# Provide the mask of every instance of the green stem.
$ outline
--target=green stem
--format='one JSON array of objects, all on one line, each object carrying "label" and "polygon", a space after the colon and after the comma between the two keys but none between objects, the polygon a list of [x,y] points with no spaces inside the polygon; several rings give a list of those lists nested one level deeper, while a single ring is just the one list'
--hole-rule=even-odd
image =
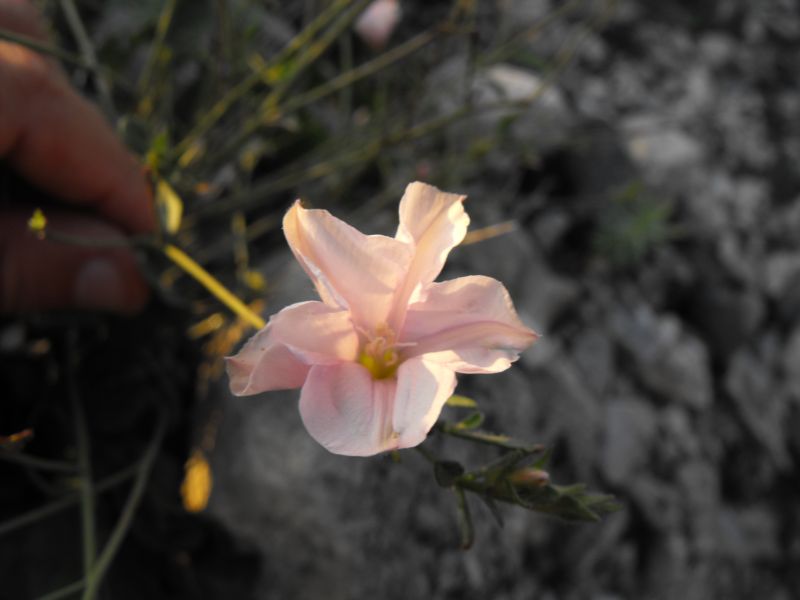
[{"label": "green stem", "polygon": [[49,55],[60,59],[75,66],[90,70],[92,67],[88,64],[84,58],[72,53],[44,43],[36,39],[0,27],[0,39],[14,43],[35,51],[39,53]]},{"label": "green stem", "polygon": [[0,450],[0,461],[14,463],[40,470],[74,474],[78,471],[78,467],[68,462],[37,457],[22,453],[5,450]]},{"label": "green stem", "polygon": [[417,446],[413,448],[429,462],[434,465],[437,462],[437,458],[430,451],[425,448],[421,446]]},{"label": "green stem", "polygon": [[79,580],[39,597],[37,600],[58,600],[69,597],[79,592],[85,587],[85,580]]},{"label": "green stem", "polygon": [[463,429],[446,423],[440,422],[435,425],[435,429],[441,433],[466,440],[511,450],[519,450],[530,453],[540,452],[545,448],[541,445],[537,445],[530,447],[525,447],[518,442],[507,436],[480,431]]},{"label": "green stem", "polygon": [[110,536],[94,567],[86,576],[86,584],[83,595],[81,600],[93,600],[95,597],[106,572],[126,536],[144,492],[156,457],[167,427],[167,413],[162,408],[153,434],[146,450],[137,468],[136,478],[127,499],[121,515]]},{"label": "green stem", "polygon": [[96,538],[94,514],[94,498],[90,451],[90,440],[83,407],[79,396],[75,379],[76,375],[76,356],[77,350],[76,333],[73,329],[70,333],[70,342],[68,346],[66,360],[67,368],[66,373],[68,393],[73,414],[78,454],[78,471],[80,475],[80,487],[83,559],[84,573],[88,574],[91,570],[96,556]]},{"label": "green stem", "polygon": [[455,494],[458,514],[458,518],[461,535],[461,548],[465,550],[469,549],[472,545],[474,540],[474,528],[468,503],[466,499],[464,491],[460,485],[457,485],[452,488]]},{"label": "green stem", "polygon": [[[0,537],[6,534],[53,515],[78,503],[81,498],[80,494],[73,494],[17,516],[4,522],[0,523]],[[138,463],[127,467],[97,482],[94,488],[95,495],[106,491],[123,483],[137,472]]]},{"label": "green stem", "polygon": [[147,61],[138,81],[137,86],[140,95],[144,96],[151,83],[153,75],[159,56],[162,52],[168,31],[172,21],[176,5],[176,0],[166,0],[157,21],[155,35],[147,57]]},{"label": "green stem", "polygon": [[309,45],[306,51],[302,53],[293,65],[290,73],[278,81],[257,108],[254,117],[246,121],[242,127],[226,145],[212,158],[211,162],[239,147],[245,140],[262,126],[266,124],[271,124],[287,112],[287,108],[280,105],[283,98],[300,75],[321,56],[355,19],[371,0],[358,0],[355,5],[342,15],[320,39]]},{"label": "green stem", "polygon": [[[446,115],[433,118],[413,126],[400,129],[373,140],[352,152],[339,153],[333,158],[321,161],[308,167],[302,167],[273,179],[252,186],[247,192],[230,196],[217,202],[206,204],[183,218],[182,229],[188,229],[199,220],[237,209],[246,209],[264,202],[264,196],[289,190],[297,185],[324,177],[332,173],[348,168],[351,164],[370,159],[382,149],[428,136],[475,114],[516,108],[522,110],[527,108],[538,99],[554,84],[558,77],[570,63],[585,36],[591,31],[601,27],[610,16],[615,0],[610,0],[605,11],[594,21],[585,27],[572,46],[562,53],[539,87],[529,97],[514,101],[502,101],[480,106],[466,105]],[[305,94],[318,93],[311,90]]]},{"label": "green stem", "polygon": [[565,16],[580,5],[582,0],[569,0],[546,15],[540,20],[529,27],[509,37],[500,44],[485,54],[480,60],[481,65],[491,64],[501,62],[513,56],[519,49],[519,43],[530,43],[536,36],[547,28],[552,22],[561,17]]},{"label": "green stem", "polygon": [[[261,72],[256,71],[240,82],[198,119],[194,127],[174,148],[172,157],[180,157],[204,136],[224,115],[228,110],[262,80]],[[277,65],[286,60],[294,53],[309,43],[314,36],[344,10],[351,0],[336,0],[313,21],[289,41],[285,47],[274,57],[262,71],[268,71],[269,67]]]},{"label": "green stem", "polygon": [[116,116],[110,85],[99,68],[99,64],[94,47],[89,37],[73,0],[61,0],[61,7],[71,31],[77,43],[84,61],[89,69],[94,75],[99,95],[99,101],[108,117],[114,120]]},{"label": "green stem", "polygon": [[82,57],[73,53],[69,52],[42,42],[34,38],[22,35],[4,28],[0,27],[0,39],[17,44],[44,55],[52,56],[74,66],[91,71],[101,72],[119,87],[130,93],[132,87],[126,82],[122,80],[112,71],[100,65],[94,67]]},{"label": "green stem", "polygon": [[300,75],[322,55],[341,34],[345,31],[372,0],[356,0],[353,6],[344,11],[333,24],[318,40],[303,47],[305,49],[296,60],[290,73],[285,78],[281,79],[272,91],[262,102],[259,112],[269,111],[279,103],[281,99]]},{"label": "green stem", "polygon": [[292,97],[283,108],[284,112],[296,110],[314,102],[328,95],[351,85],[358,81],[376,73],[422,48],[436,38],[436,32],[429,30],[423,32],[373,59],[345,72],[330,80],[306,92]]}]

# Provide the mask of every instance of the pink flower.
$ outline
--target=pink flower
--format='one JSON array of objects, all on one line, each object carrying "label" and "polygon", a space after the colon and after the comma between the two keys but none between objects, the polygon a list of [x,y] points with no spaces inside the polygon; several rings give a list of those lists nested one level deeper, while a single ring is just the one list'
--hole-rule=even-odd
[{"label": "pink flower", "polygon": [[481,275],[434,283],[451,249],[464,239],[469,221],[461,203],[466,197],[447,193],[417,181],[408,186],[400,203],[400,224],[394,238],[378,235],[365,235],[323,210],[306,210],[297,201],[283,219],[284,232],[292,252],[312,280],[322,300],[292,304],[271,317],[267,326],[253,336],[236,356],[226,359],[231,391],[236,395],[250,395],[265,391],[301,387],[300,416],[311,436],[333,453],[362,456],[421,444],[456,386],[455,373],[495,373],[505,370],[538,336],[518,319],[506,289],[498,281]]},{"label": "pink flower", "polygon": [[380,50],[385,47],[401,16],[401,9],[398,0],[374,0],[364,11],[357,20],[354,27],[356,32],[372,50]]}]

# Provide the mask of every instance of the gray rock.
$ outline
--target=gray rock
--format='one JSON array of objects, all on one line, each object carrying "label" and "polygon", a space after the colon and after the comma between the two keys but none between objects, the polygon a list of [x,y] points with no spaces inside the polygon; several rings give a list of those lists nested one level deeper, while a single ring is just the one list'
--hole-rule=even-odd
[{"label": "gray rock", "polygon": [[744,176],[734,177],[724,170],[716,169],[712,167],[689,179],[689,189],[685,197],[688,210],[699,226],[705,229],[716,232],[725,232],[735,229],[746,231],[760,225],[769,213],[769,189],[768,182],[761,178]]},{"label": "gray rock", "polygon": [[659,181],[672,177],[677,173],[701,166],[704,159],[704,151],[699,141],[684,131],[666,125],[657,118],[650,116],[642,116],[626,120],[623,125],[628,152],[635,162],[654,178]]},{"label": "gray rock", "polygon": [[556,434],[565,438],[571,459],[580,480],[588,480],[598,452],[598,434],[600,430],[600,408],[597,400],[586,387],[579,372],[565,355],[557,355],[545,366],[531,371],[529,388],[535,400],[544,406],[553,431],[549,439],[554,439]]},{"label": "gray rock", "polygon": [[780,556],[781,552],[778,541],[779,529],[775,514],[765,508],[756,506],[742,509],[735,509],[728,507],[723,507],[717,514],[716,532],[718,537],[717,546],[719,555],[743,563],[756,560],[767,561],[773,560]]},{"label": "gray rock", "polygon": [[754,437],[769,451],[776,466],[782,469],[790,468],[791,462],[786,446],[784,423],[788,406],[785,398],[778,394],[770,368],[751,351],[745,348],[737,352],[730,364],[724,378],[724,387],[734,402],[743,423]]},{"label": "gray rock", "polygon": [[[785,205],[770,212],[768,219],[768,224],[766,230],[770,237],[782,243],[791,245],[796,247],[800,241],[797,237],[797,232],[800,231],[800,196],[784,203]],[[798,102],[797,113],[800,114],[800,97],[798,97]]]},{"label": "gray rock", "polygon": [[701,332],[712,353],[726,361],[737,350],[740,345],[751,340],[765,316],[766,308],[763,296],[752,288],[738,289],[723,282],[713,279],[701,287],[693,297],[692,312],[693,321]]},{"label": "gray rock", "polygon": [[736,40],[729,36],[722,33],[714,32],[704,34],[699,43],[699,51],[704,61],[710,66],[714,68],[722,67],[735,59]]},{"label": "gray rock", "polygon": [[733,225],[743,231],[750,231],[761,224],[769,210],[770,183],[765,179],[756,177],[741,176],[735,180],[735,193],[729,197],[730,208]]},{"label": "gray rock", "polygon": [[616,485],[625,486],[650,462],[650,452],[656,439],[656,416],[654,410],[643,398],[622,398],[613,400],[606,406],[604,426],[604,439],[601,457],[601,467],[608,481]]},{"label": "gray rock", "polygon": [[776,159],[776,147],[772,144],[766,119],[765,98],[754,89],[733,83],[728,86],[727,93],[718,95],[714,115],[715,125],[721,130],[724,154],[732,166],[743,165],[751,169],[760,170],[767,169]]},{"label": "gray rock", "polygon": [[657,453],[661,462],[668,465],[681,463],[699,455],[701,450],[697,434],[694,430],[687,409],[681,406],[673,405],[668,405],[661,410],[658,415],[660,436],[657,446]]},{"label": "gray rock", "polygon": [[610,86],[604,77],[590,76],[584,76],[582,93],[575,100],[577,110],[579,114],[588,118],[609,121],[615,115],[615,111]]},{"label": "gray rock", "polygon": [[719,477],[716,468],[708,462],[700,460],[694,460],[684,464],[678,469],[677,477],[684,502],[684,509],[694,551],[700,556],[710,556],[716,551],[716,517],[718,510],[720,491]]},{"label": "gray rock", "polygon": [[614,375],[614,368],[615,356],[614,347],[609,335],[606,331],[598,327],[592,327],[581,332],[575,340],[572,352],[576,365],[584,376],[587,384],[595,394],[602,395],[609,386]]},{"label": "gray rock", "polygon": [[536,23],[550,12],[551,8],[551,0],[498,0],[497,4],[505,27],[511,30],[516,30],[530,26]]},{"label": "gray rock", "polygon": [[572,220],[570,216],[567,212],[556,207],[551,207],[534,221],[533,229],[536,239],[541,245],[545,251],[551,251],[564,233],[569,229],[572,224]]},{"label": "gray rock", "polygon": [[764,242],[763,238],[753,236],[745,238],[728,228],[717,240],[717,256],[728,274],[741,284],[747,287],[762,287]]},{"label": "gray rock", "polygon": [[422,102],[423,111],[432,117],[450,114],[462,108],[470,95],[475,108],[474,116],[455,123],[447,130],[452,142],[481,156],[484,168],[505,169],[511,167],[514,153],[535,156],[548,152],[566,141],[573,119],[571,112],[559,87],[545,81],[531,70],[504,64],[497,64],[478,72],[469,71],[465,55],[458,55],[446,61],[430,74]]},{"label": "gray rock", "polygon": [[617,309],[610,318],[610,327],[620,345],[629,353],[635,365],[636,373],[649,388],[667,398],[699,410],[709,407],[713,399],[707,350],[701,341],[683,328],[679,320],[671,315],[657,315],[648,305],[640,304],[631,311]]},{"label": "gray rock", "polygon": [[677,598],[685,598],[686,590],[691,572],[689,562],[690,554],[687,542],[678,532],[674,531],[654,539],[648,549],[649,559],[646,565],[646,590],[640,596],[644,598],[651,598],[655,600],[671,600]]},{"label": "gray rock", "polygon": [[773,298],[778,299],[784,296],[794,281],[800,279],[800,252],[777,252],[767,256],[764,273],[764,285],[767,292]]},{"label": "gray rock", "polygon": [[681,525],[682,510],[680,494],[675,486],[655,478],[652,474],[643,473],[631,481],[626,490],[629,498],[641,511],[648,524],[658,532],[676,531]]},{"label": "gray rock", "polygon": [[491,66],[476,77],[473,87],[475,99],[479,106],[491,106],[500,103],[520,103],[521,107],[510,109],[483,111],[480,118],[487,127],[496,128],[499,123],[507,121],[512,140],[524,146],[529,146],[540,152],[544,152],[560,145],[567,139],[568,130],[572,118],[560,88],[549,83],[530,70],[504,64]]},{"label": "gray rock", "polygon": [[800,400],[800,326],[797,326],[788,338],[783,355],[783,362],[782,366],[785,373],[790,382],[795,386],[797,395]]},{"label": "gray rock", "polygon": [[[579,286],[572,280],[559,276],[548,267],[544,258],[533,244],[529,236],[523,230],[515,230],[505,235],[493,238],[477,244],[459,248],[453,256],[452,263],[463,273],[478,273],[496,278],[508,286],[516,307],[522,318],[539,333],[546,334],[552,321],[576,300],[579,294]],[[508,256],[514,256],[516,260],[508,260]]]}]

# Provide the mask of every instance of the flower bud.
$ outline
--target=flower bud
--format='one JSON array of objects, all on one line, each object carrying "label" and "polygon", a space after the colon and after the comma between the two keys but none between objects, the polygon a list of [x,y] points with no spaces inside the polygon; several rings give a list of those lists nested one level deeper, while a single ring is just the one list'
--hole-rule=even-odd
[{"label": "flower bud", "polygon": [[355,24],[355,31],[368,46],[374,50],[380,50],[385,47],[391,35],[401,16],[401,11],[398,0],[374,0],[359,17]]},{"label": "flower bud", "polygon": [[535,488],[542,487],[550,483],[550,478],[549,473],[543,470],[530,467],[526,467],[515,471],[509,476],[508,480],[516,486],[520,487]]}]

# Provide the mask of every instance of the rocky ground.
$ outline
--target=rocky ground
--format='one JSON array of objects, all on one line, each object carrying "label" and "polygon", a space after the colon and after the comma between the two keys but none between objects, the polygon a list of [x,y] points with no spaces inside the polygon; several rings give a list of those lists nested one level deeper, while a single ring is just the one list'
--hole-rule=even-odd
[{"label": "rocky ground", "polygon": [[[436,484],[429,464],[418,454],[358,459],[330,455],[309,437],[299,420],[296,391],[233,399],[221,380],[211,400],[199,406],[195,377],[201,344],[185,339],[189,312],[155,302],[138,320],[44,316],[0,320],[0,434],[35,428],[30,454],[58,459],[63,472],[47,477],[0,460],[0,597],[30,598],[80,578],[80,538],[72,415],[67,402],[77,389],[86,407],[96,483],[139,460],[159,414],[166,415],[166,431],[144,499],[103,589],[112,598],[397,599],[679,600],[800,598],[800,235],[800,8],[794,0],[560,2],[555,0],[495,0],[478,4],[475,34],[454,36],[415,57],[415,68],[388,73],[377,88],[357,88],[350,99],[369,108],[381,102],[358,97],[368,89],[385,103],[402,102],[419,121],[453,113],[468,103],[482,108],[436,135],[387,148],[375,163],[351,176],[348,201],[326,204],[325,186],[307,181],[292,191],[368,232],[393,232],[396,201],[408,180],[418,178],[467,195],[473,229],[513,220],[512,232],[455,249],[442,278],[484,273],[505,282],[523,319],[542,334],[541,340],[504,374],[460,378],[458,392],[475,398],[487,415],[485,428],[553,447],[552,479],[560,484],[581,481],[617,496],[624,508],[597,524],[571,525],[515,507],[502,507],[502,528],[481,502],[472,502],[477,541],[469,552],[460,549],[453,495]],[[222,414],[211,459],[216,481],[207,514],[186,515],[178,493],[184,459],[197,438],[190,415],[203,425],[211,414]],[[314,294],[277,233],[251,247],[270,289],[267,313]],[[97,43],[132,54],[133,75],[147,53],[130,3],[85,3]],[[263,53],[282,47],[312,3],[264,2]],[[310,133],[286,149],[293,157],[325,127],[330,137],[369,115],[367,108],[339,119],[325,102],[311,106]],[[394,41],[409,39],[444,16],[451,4],[401,0],[406,11]],[[97,502],[98,529],[104,541],[126,502],[128,485],[103,489]],[[206,71],[185,57],[198,36],[187,35],[174,81],[178,109]],[[475,465],[491,454],[434,437],[432,448]],[[22,527],[18,515],[66,501],[67,506]],[[237,189],[237,171],[228,165],[212,183]],[[209,232],[231,245],[211,219],[195,236]],[[292,199],[270,195],[267,208],[283,209]],[[284,166],[267,143],[268,168]],[[224,277],[230,263],[208,261]],[[279,146],[299,120],[279,131]],[[201,30],[211,48],[213,26]],[[537,102],[511,107],[536,95]]]},{"label": "rocky ground", "polygon": [[[509,372],[490,377],[462,378],[459,390],[476,398],[489,415],[488,427],[555,447],[554,480],[580,480],[617,495],[625,509],[596,525],[573,526],[507,507],[502,530],[476,503],[477,541],[471,551],[458,550],[452,497],[436,486],[423,459],[409,451],[398,465],[386,458],[354,459],[329,455],[306,436],[296,412],[296,393],[224,401],[226,414],[213,460],[217,477],[211,512],[262,551],[264,568],[258,598],[367,598],[620,599],[797,598],[800,594],[800,491],[798,480],[800,410],[800,100],[796,70],[800,54],[800,11],[793,1],[637,2],[622,1],[600,31],[589,31],[572,63],[534,105],[518,115],[485,112],[448,130],[452,144],[472,144],[503,130],[498,142],[485,147],[481,160],[462,168],[455,189],[467,193],[474,228],[515,218],[514,232],[454,251],[445,278],[480,272],[506,283],[520,314],[544,336]],[[494,65],[466,82],[465,57],[456,55],[434,68],[423,105],[433,114],[447,110],[453,90],[471,86],[477,102],[523,97],[542,84],[547,74],[519,62]],[[311,288],[285,253],[264,266],[277,292],[272,308],[310,295]],[[492,28],[523,28],[556,6],[547,0],[498,1]],[[560,16],[528,45],[531,55],[552,56],[581,20],[604,16],[599,12]],[[375,220],[357,225],[375,232]],[[391,214],[379,221],[389,231]]]}]

